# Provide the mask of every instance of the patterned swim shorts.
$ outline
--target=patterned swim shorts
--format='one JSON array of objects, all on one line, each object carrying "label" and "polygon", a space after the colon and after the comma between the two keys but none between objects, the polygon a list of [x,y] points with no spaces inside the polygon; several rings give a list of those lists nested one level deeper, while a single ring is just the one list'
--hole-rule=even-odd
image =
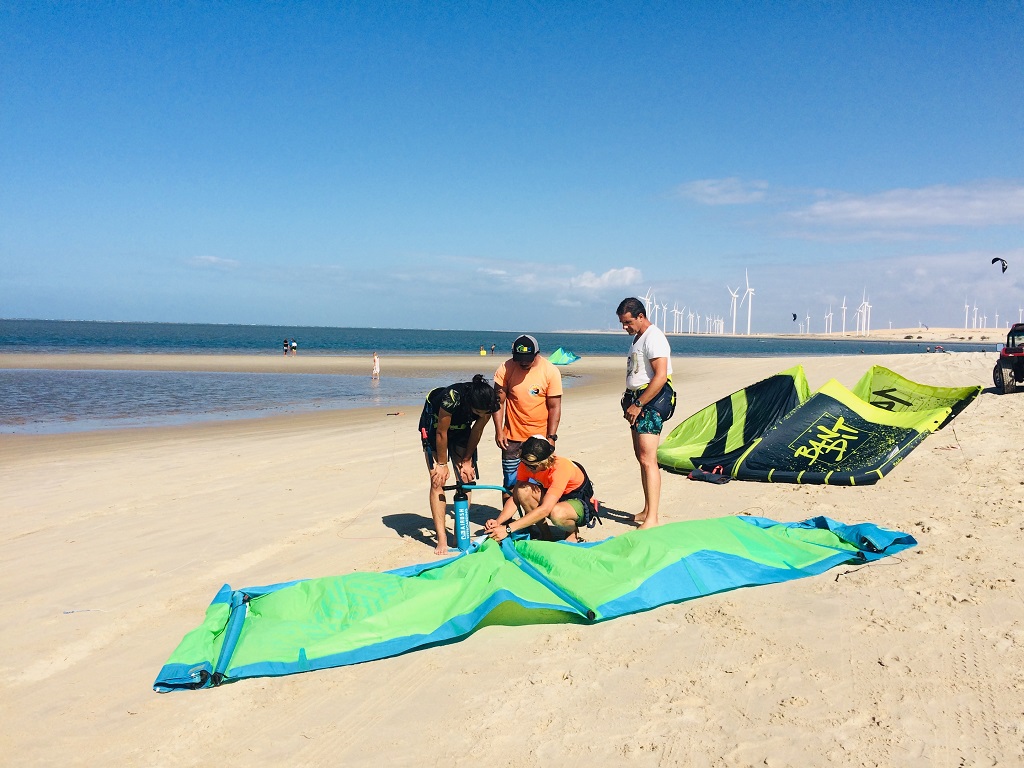
[{"label": "patterned swim shorts", "polygon": [[643,407],[641,412],[635,423],[631,428],[639,434],[651,434],[660,435],[663,428],[663,417],[655,410],[648,407]]}]

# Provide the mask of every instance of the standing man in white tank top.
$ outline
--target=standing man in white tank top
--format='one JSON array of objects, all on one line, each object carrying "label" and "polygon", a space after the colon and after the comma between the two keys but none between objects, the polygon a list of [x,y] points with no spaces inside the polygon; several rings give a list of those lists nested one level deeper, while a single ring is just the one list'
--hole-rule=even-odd
[{"label": "standing man in white tank top", "polygon": [[627,360],[626,389],[621,402],[624,418],[629,421],[635,456],[639,462],[645,502],[642,512],[634,516],[642,529],[658,525],[661,479],[656,454],[664,421],[671,417],[676,402],[672,383],[671,349],[665,334],[647,318],[644,304],[638,298],[627,298],[620,303],[616,312],[623,329],[634,337]]}]

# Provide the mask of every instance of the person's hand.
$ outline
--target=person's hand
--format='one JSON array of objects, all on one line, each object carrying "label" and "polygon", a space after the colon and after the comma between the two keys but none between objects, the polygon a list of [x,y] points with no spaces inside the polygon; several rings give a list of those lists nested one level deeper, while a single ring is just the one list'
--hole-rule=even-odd
[{"label": "person's hand", "polygon": [[496,526],[497,528],[498,523],[496,519],[488,519],[485,523],[484,527],[486,531],[491,532]]},{"label": "person's hand", "polygon": [[635,426],[636,422],[642,411],[642,407],[637,404],[632,404],[624,411],[624,418],[628,421],[631,426]]},{"label": "person's hand", "polygon": [[476,479],[476,477],[473,466],[472,459],[468,458],[460,462],[458,469],[461,478],[464,483],[470,482]]},{"label": "person's hand", "polygon": [[497,542],[500,542],[509,536],[504,525],[495,525],[492,529],[487,532],[490,538]]},{"label": "person's hand", "polygon": [[509,441],[509,439],[505,434],[501,434],[496,436],[495,441],[496,445],[503,451],[507,450]]},{"label": "person's hand", "polygon": [[437,488],[441,487],[446,483],[449,476],[449,469],[447,464],[435,463],[430,473],[432,485]]}]

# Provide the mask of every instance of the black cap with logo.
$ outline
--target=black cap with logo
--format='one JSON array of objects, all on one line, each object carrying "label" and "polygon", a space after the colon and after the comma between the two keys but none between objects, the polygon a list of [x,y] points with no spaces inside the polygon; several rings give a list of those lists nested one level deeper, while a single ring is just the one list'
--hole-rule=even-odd
[{"label": "black cap with logo", "polygon": [[539,345],[536,339],[530,335],[520,335],[514,342],[512,346],[512,357],[517,362],[524,363],[528,363],[533,361],[539,351]]}]

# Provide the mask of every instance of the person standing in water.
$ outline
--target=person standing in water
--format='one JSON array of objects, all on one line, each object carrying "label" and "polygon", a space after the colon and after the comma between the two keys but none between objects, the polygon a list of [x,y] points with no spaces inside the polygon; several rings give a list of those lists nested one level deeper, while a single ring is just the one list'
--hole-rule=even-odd
[{"label": "person standing in water", "polygon": [[380,376],[380,365],[378,353],[375,351],[373,354],[372,363],[371,380],[379,380]]}]

